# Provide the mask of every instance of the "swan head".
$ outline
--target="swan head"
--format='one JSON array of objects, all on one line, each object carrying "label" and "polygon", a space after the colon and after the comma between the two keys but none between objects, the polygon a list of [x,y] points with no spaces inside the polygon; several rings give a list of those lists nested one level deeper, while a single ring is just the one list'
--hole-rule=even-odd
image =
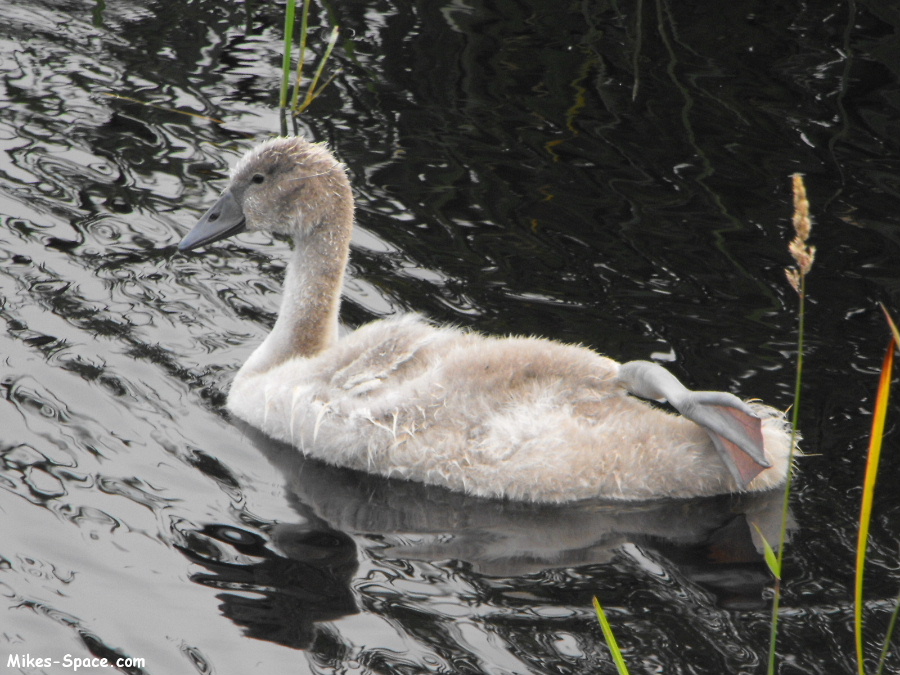
[{"label": "swan head", "polygon": [[350,228],[353,218],[353,199],[345,168],[323,144],[312,143],[299,137],[278,137],[260,144],[246,154],[233,169],[229,183],[218,200],[203,216],[178,246],[180,251],[188,251],[245,231],[262,230],[290,235],[298,242],[329,225],[344,223]]}]

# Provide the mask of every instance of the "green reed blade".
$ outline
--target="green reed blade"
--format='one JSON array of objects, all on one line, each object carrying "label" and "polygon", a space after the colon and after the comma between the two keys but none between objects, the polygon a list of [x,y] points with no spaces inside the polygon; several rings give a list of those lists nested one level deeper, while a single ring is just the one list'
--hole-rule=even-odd
[{"label": "green reed blade", "polygon": [[291,57],[293,34],[295,19],[295,0],[288,0],[285,13],[284,38],[284,45],[282,67],[282,79],[279,100],[279,106],[284,109],[287,105],[287,95],[290,78],[291,68]]},{"label": "green reed blade", "polygon": [[300,42],[300,49],[296,76],[291,101],[291,109],[297,111],[299,94],[303,77],[303,69],[305,65],[308,37],[309,24],[308,23],[310,0],[304,0],[301,15]]},{"label": "green reed blade", "polygon": [[781,579],[781,561],[764,535],[762,531],[756,523],[754,523],[754,527],[759,535],[764,547],[764,555],[767,565],[775,578],[779,580]]},{"label": "green reed blade", "polygon": [[335,26],[332,30],[327,43],[326,48],[319,62],[302,104],[297,108],[298,112],[303,112],[319,95],[324,88],[329,84],[336,74],[334,74],[320,86],[317,86],[321,78],[325,65],[329,58],[335,46],[339,33],[339,27]]},{"label": "green reed blade", "polygon": [[876,671],[876,675],[881,675],[886,660],[889,653],[892,640],[898,621],[898,616],[900,616],[900,594],[898,594],[889,624],[886,633],[884,642]]},{"label": "green reed blade", "polygon": [[595,595],[593,602],[603,634],[616,666],[619,675],[629,675],[629,671],[623,657],[614,635],[612,629],[597,597]]}]

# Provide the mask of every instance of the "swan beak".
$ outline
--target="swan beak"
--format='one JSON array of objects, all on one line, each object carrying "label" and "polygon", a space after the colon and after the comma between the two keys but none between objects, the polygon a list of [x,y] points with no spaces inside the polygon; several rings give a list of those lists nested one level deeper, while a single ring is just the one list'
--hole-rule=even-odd
[{"label": "swan beak", "polygon": [[185,252],[221,240],[243,231],[246,226],[244,214],[240,205],[231,190],[225,190],[215,204],[204,214],[193,228],[178,245],[178,251]]}]

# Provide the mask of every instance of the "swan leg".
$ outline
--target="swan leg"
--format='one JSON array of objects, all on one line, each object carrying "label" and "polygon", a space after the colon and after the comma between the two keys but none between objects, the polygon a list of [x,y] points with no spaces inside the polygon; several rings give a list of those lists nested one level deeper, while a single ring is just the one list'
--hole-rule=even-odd
[{"label": "swan leg", "polygon": [[730,393],[705,391],[697,392],[689,390],[672,374],[657,364],[645,361],[633,361],[620,365],[618,380],[628,392],[639,397],[668,402],[683,416],[698,424],[706,431],[723,462],[740,488],[745,489],[755,476],[772,465],[765,455],[760,420],[746,403]]}]

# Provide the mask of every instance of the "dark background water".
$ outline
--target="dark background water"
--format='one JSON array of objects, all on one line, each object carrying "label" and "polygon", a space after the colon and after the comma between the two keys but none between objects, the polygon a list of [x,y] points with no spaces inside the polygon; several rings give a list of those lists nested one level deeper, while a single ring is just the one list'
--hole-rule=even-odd
[{"label": "dark background water", "polygon": [[[200,255],[176,256],[174,246],[221,189],[228,167],[253,143],[276,133],[283,5],[251,2],[47,2],[0,3],[0,392],[0,656],[127,656],[146,660],[127,672],[614,673],[589,602],[602,597],[634,673],[763,673],[771,580],[751,541],[747,521],[771,525],[778,498],[614,507],[596,504],[551,508],[484,502],[414,485],[376,480],[311,464],[234,426],[220,410],[231,375],[266,333],[278,308],[284,242],[246,234]],[[791,217],[790,173],[804,172],[812,204],[817,258],[809,283],[808,348],[801,420],[805,440],[793,508],[796,527],[786,561],[781,673],[854,671],[851,606],[856,523],[876,376],[888,337],[878,302],[900,314],[900,151],[900,11],[893,2],[542,2],[366,2],[313,8],[314,51],[328,26],[341,25],[333,83],[298,123],[302,133],[329,142],[351,171],[360,208],[342,314],[348,326],[407,309],[491,333],[529,333],[588,345],[621,360],[656,357],[694,388],[724,388],[786,408],[792,400],[797,298],[784,280]],[[899,478],[892,407],[875,511],[866,590],[870,649],[879,644],[898,583]],[[62,664],[23,672],[66,672]]]}]

